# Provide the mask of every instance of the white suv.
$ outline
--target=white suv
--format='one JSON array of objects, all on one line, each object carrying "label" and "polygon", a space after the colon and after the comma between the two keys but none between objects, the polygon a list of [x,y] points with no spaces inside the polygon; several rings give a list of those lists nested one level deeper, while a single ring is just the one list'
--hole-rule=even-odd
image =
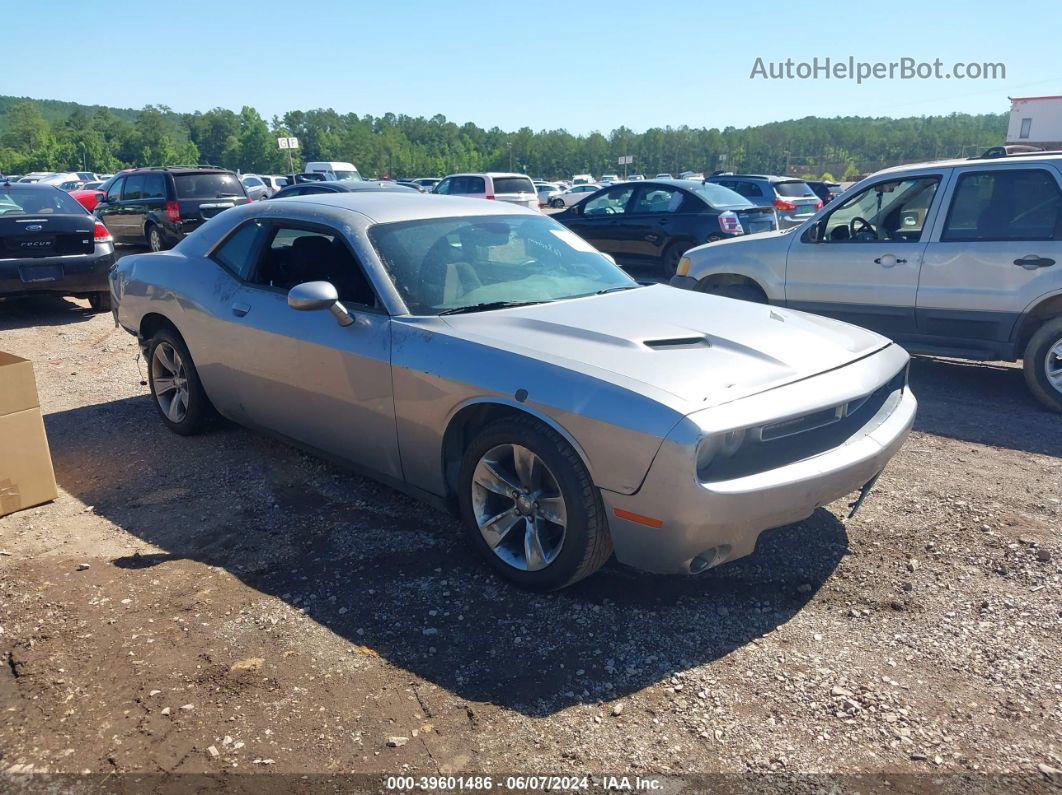
[{"label": "white suv", "polygon": [[1028,387],[1045,406],[1062,413],[1062,153],[1036,152],[895,167],[867,177],[800,225],[789,230],[726,240],[694,248],[680,261],[673,286],[791,307],[837,318],[887,334],[913,352],[985,360],[1023,360]]},{"label": "white suv", "polygon": [[504,201],[534,209],[539,208],[539,197],[532,181],[527,175],[508,173],[475,173],[455,174],[446,177],[434,187],[432,193]]}]

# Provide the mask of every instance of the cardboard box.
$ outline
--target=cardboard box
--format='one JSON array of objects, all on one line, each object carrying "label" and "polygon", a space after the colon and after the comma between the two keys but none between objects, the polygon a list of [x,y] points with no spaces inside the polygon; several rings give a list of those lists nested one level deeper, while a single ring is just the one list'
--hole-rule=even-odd
[{"label": "cardboard box", "polygon": [[0,516],[56,499],[57,494],[54,474],[31,362],[8,353],[0,352]]}]

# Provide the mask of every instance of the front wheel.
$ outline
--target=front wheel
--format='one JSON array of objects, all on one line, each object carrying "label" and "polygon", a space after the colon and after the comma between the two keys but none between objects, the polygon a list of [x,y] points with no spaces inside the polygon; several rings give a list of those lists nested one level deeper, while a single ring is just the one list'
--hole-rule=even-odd
[{"label": "front wheel", "polygon": [[1056,317],[1043,325],[1031,338],[1024,352],[1023,361],[1024,376],[1031,392],[1045,407],[1057,412],[1062,412],[1062,317]]},{"label": "front wheel", "polygon": [[500,419],[484,428],[469,445],[464,454],[459,479],[461,513],[469,540],[495,572],[520,586],[537,591],[553,591],[591,575],[611,557],[612,547],[601,497],[578,455],[558,433],[528,417]]},{"label": "front wheel", "polygon": [[184,342],[176,332],[164,327],[152,337],[148,345],[148,366],[150,390],[161,419],[170,430],[181,435],[191,435],[201,431],[212,412],[212,407],[203,389],[195,366]]},{"label": "front wheel", "polygon": [[550,203],[550,207],[557,209],[562,208],[566,205],[562,199],[553,199]]}]

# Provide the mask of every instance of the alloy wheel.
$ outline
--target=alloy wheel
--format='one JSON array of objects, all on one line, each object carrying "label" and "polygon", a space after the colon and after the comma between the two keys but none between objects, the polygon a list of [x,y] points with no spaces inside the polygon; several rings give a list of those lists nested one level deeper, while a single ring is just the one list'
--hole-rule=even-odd
[{"label": "alloy wheel", "polygon": [[1062,339],[1057,340],[1049,347],[1045,357],[1044,365],[1046,378],[1050,385],[1057,391],[1062,393]]},{"label": "alloy wheel", "polygon": [[544,461],[528,448],[515,444],[503,444],[490,449],[479,460],[472,477],[472,508],[480,532],[490,549],[508,565],[522,571],[537,571],[551,564],[561,552],[564,543],[567,521],[566,505],[557,480]]},{"label": "alloy wheel", "polygon": [[152,227],[149,232],[149,246],[152,252],[162,252],[162,243],[160,234],[157,228]]},{"label": "alloy wheel", "polygon": [[156,344],[151,361],[151,374],[156,400],[164,415],[173,423],[179,423],[184,420],[188,412],[190,391],[185,366],[181,356],[170,343],[163,341]]}]

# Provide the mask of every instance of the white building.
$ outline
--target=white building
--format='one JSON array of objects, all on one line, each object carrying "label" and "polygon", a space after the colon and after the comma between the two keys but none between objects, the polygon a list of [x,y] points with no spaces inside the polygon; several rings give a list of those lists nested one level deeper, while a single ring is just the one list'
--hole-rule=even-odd
[{"label": "white building", "polygon": [[1045,96],[1043,97],[1029,97],[1009,98],[1012,104],[1010,112],[1006,144],[1023,144],[1050,149],[1062,149],[1062,96]]}]

